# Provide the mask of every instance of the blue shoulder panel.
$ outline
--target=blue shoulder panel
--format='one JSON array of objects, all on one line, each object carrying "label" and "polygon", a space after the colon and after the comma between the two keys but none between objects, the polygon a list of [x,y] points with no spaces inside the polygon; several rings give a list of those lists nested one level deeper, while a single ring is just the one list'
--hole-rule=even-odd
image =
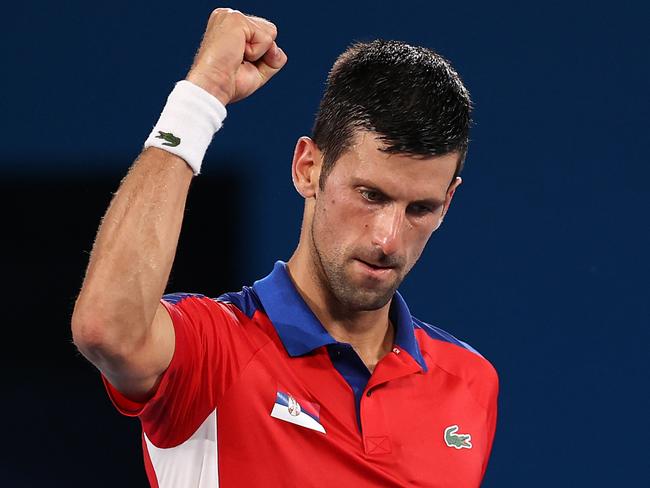
[{"label": "blue shoulder panel", "polygon": [[176,304],[183,300],[187,298],[193,297],[200,298],[204,298],[204,295],[193,293],[174,293],[163,295],[162,299],[169,303]]},{"label": "blue shoulder panel", "polygon": [[457,345],[474,353],[483,356],[478,351],[468,344],[456,338],[447,332],[437,327],[422,321],[414,317],[412,317],[415,327],[423,330],[433,339],[439,340]]},{"label": "blue shoulder panel", "polygon": [[229,303],[234,305],[250,318],[252,318],[256,310],[264,310],[260,301],[257,295],[251,287],[244,286],[241,292],[237,292],[225,293],[218,297],[217,301]]}]

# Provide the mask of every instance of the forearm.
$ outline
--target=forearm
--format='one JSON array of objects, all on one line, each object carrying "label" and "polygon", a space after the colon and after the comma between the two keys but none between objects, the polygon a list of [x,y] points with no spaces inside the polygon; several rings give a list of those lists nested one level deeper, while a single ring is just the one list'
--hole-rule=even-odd
[{"label": "forearm", "polygon": [[[216,9],[211,15],[200,47],[187,79],[190,83],[177,84],[146,144],[150,147],[143,152],[124,179],[103,220],[94,245],[85,279],[72,318],[73,340],[82,353],[102,371],[115,387],[134,398],[146,398],[171,361],[175,346],[175,333],[171,319],[159,302],[167,283],[179,237],[186,198],[193,171],[198,174],[211,131],[219,130],[225,114],[222,106],[249,96],[281,69],[288,59],[275,42],[277,30],[273,24],[261,18],[251,18],[231,9]],[[193,84],[202,89],[198,94]],[[184,159],[167,151],[181,154]]]},{"label": "forearm", "polygon": [[122,182],[107,211],[98,232],[81,292],[76,303],[73,319],[73,332],[75,340],[115,349],[138,343],[146,337],[168,280],[178,241],[192,171],[181,158],[157,148],[148,148],[140,156]]}]

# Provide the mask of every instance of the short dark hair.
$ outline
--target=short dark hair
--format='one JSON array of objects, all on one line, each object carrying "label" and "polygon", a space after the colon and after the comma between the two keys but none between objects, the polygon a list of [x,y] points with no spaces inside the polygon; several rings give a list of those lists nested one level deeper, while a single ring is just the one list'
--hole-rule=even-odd
[{"label": "short dark hair", "polygon": [[384,144],[383,152],[428,157],[458,152],[460,157],[454,177],[461,173],[467,151],[471,114],[471,99],[459,76],[446,59],[430,49],[390,40],[376,40],[368,43],[355,43],[339,56],[329,74],[326,87],[313,128],[312,138],[323,154],[324,159],[319,183],[322,189],[328,175],[341,155],[348,150],[357,131],[362,130],[375,132]]}]

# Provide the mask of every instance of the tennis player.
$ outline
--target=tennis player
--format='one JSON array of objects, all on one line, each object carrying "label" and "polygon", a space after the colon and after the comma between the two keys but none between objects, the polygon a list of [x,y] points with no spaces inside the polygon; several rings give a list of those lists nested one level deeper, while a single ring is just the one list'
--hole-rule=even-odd
[{"label": "tennis player", "polygon": [[211,13],[202,43],[186,79],[176,84],[144,149],[121,184],[101,224],[72,320],[73,338],[80,351],[101,371],[104,384],[117,410],[140,419],[145,468],[152,487],[442,487],[467,488],[479,486],[486,470],[495,430],[498,381],[494,368],[477,351],[443,330],[414,318],[397,289],[449,211],[467,152],[471,98],[451,65],[431,50],[390,40],[355,44],[339,57],[330,73],[311,137],[298,138],[292,162],[293,184],[305,201],[302,228],[296,250],[287,262],[277,261],[269,275],[240,291],[212,298],[197,294],[163,295],[173,262],[190,181],[199,174],[204,153],[226,116],[226,106],[253,94],[284,66],[288,58],[276,42],[277,30],[271,22],[224,8]]}]

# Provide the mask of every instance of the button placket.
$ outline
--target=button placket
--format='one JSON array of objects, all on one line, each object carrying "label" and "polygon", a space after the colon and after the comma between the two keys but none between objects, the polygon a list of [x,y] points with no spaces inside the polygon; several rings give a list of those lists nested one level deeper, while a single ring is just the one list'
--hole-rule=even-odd
[{"label": "button placket", "polygon": [[363,428],[363,438],[364,452],[369,455],[383,455],[392,453],[391,442],[386,423],[381,402],[381,395],[372,388],[366,390],[361,405],[361,420]]}]

